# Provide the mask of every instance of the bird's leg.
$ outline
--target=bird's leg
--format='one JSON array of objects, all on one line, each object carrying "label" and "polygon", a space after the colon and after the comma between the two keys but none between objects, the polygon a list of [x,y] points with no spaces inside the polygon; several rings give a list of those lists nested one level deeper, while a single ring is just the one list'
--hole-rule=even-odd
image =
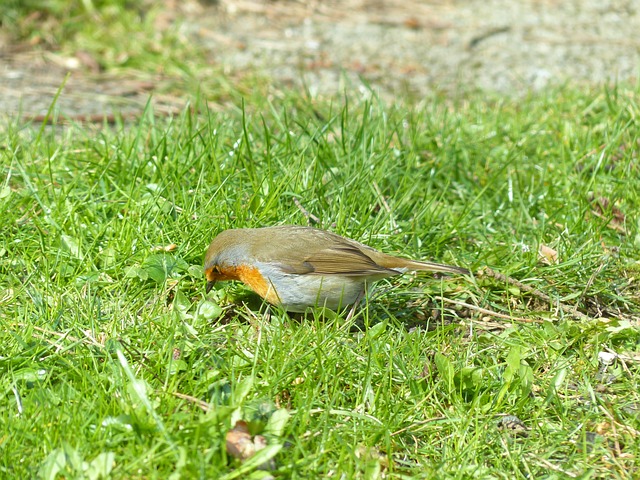
[{"label": "bird's leg", "polygon": [[352,305],[352,306],[349,310],[349,312],[346,318],[346,320],[347,322],[351,320],[353,317],[355,313],[356,307],[357,309],[358,304],[361,299],[359,298],[357,302]]},{"label": "bird's leg", "polygon": [[350,321],[354,316],[356,310],[363,299],[367,291],[367,288],[366,283],[363,289],[356,298],[356,299],[352,305],[346,318],[346,321]]}]

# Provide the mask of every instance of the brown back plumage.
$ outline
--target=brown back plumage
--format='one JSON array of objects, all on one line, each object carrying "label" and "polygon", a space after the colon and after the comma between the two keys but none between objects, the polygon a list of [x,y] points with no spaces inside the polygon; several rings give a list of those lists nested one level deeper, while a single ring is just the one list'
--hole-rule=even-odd
[{"label": "brown back plumage", "polygon": [[460,267],[413,260],[386,254],[360,243],[330,232],[309,227],[293,226],[279,226],[253,229],[235,229],[223,231],[212,242],[205,257],[205,270],[216,264],[233,264],[234,259],[245,256],[255,261],[271,263],[280,267],[284,272],[303,275],[334,275],[382,278],[400,274],[407,270],[416,270],[449,273],[469,274],[468,270]]}]

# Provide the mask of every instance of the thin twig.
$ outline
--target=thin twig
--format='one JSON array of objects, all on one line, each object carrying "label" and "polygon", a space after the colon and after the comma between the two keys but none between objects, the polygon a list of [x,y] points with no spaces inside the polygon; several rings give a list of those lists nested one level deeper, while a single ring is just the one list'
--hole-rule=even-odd
[{"label": "thin twig", "polygon": [[527,292],[545,302],[551,304],[555,304],[566,314],[577,318],[581,320],[589,320],[590,317],[576,310],[575,311],[573,306],[563,304],[559,301],[555,301],[548,295],[539,290],[534,287],[525,284],[503,274],[499,273],[488,267],[484,267],[478,274],[494,278],[500,281],[516,286],[521,290]]},{"label": "thin twig", "polygon": [[543,458],[539,457],[533,457],[533,456],[529,458],[531,458],[545,466],[550,469],[568,476],[571,478],[577,478],[577,475],[571,472],[569,472],[565,470],[560,467],[555,465]]},{"label": "thin twig", "polygon": [[[19,327],[26,328],[32,328],[37,331],[50,335],[56,336],[61,339],[68,340],[72,342],[81,343],[92,345],[100,347],[104,347],[104,345],[98,342],[85,332],[82,332],[87,336],[87,340],[77,338],[73,336],[68,333],[59,332],[50,330],[34,325],[28,325],[21,322],[14,324]],[[43,336],[38,337],[48,341],[53,345],[56,344],[48,340]]]},{"label": "thin twig", "polygon": [[616,454],[616,455],[619,459],[622,453],[620,446],[619,437],[616,427],[616,422],[612,420],[611,424],[614,446]]},{"label": "thin twig", "polygon": [[607,145],[608,144],[603,144],[593,149],[585,154],[575,162],[578,163],[585,159],[585,158],[598,152],[604,149]]},{"label": "thin twig", "polygon": [[595,279],[603,269],[606,264],[604,262],[599,265],[599,266],[592,274],[589,279],[582,293],[578,299],[576,299],[576,304],[574,307],[574,312],[577,312],[578,304],[582,300],[593,283]]},{"label": "thin twig", "polygon": [[528,285],[522,283],[512,278],[500,273],[496,272],[489,267],[485,267],[480,271],[481,275],[485,275],[515,286],[522,290],[532,294],[545,302],[552,303],[551,297],[537,289]]},{"label": "thin twig", "polygon": [[372,181],[372,185],[378,197],[380,202],[387,213],[388,213],[392,230],[397,232],[398,228],[393,216],[392,211],[376,181]]},{"label": "thin twig", "polygon": [[627,425],[622,424],[616,420],[612,413],[606,408],[602,405],[599,405],[600,410],[609,418],[611,422],[616,424],[617,427],[626,431],[626,432],[634,437],[640,436],[640,431],[637,430]]},{"label": "thin twig", "polygon": [[609,218],[603,214],[594,210],[590,213],[602,220],[606,220],[607,222],[605,225],[609,228],[613,229],[619,233],[626,235],[627,231],[624,227],[616,223],[612,223],[614,219],[615,221],[615,217]]},{"label": "thin twig", "polygon": [[625,361],[640,362],[640,355],[637,354],[634,356],[624,354],[620,354],[614,351],[608,347],[604,345],[604,349],[611,353],[615,355],[617,359],[623,360]]},{"label": "thin twig", "polygon": [[510,315],[500,313],[474,305],[459,301],[450,299],[443,297],[434,297],[438,300],[448,303],[464,307],[493,317],[506,319],[520,322],[529,323],[544,323],[544,320],[519,317],[515,317]]},{"label": "thin twig", "polygon": [[414,427],[417,427],[438,421],[444,420],[448,417],[442,416],[438,416],[440,417],[435,417],[416,422],[415,422],[408,426],[394,432],[389,435],[391,436],[395,436],[408,430]]},{"label": "thin twig", "polygon": [[476,327],[484,330],[499,329],[507,329],[512,327],[513,323],[501,323],[484,320],[478,320],[471,318],[465,318],[464,321],[468,321],[476,325]]},{"label": "thin twig", "polygon": [[300,210],[307,219],[308,219],[309,223],[317,224],[321,224],[321,220],[317,217],[304,208],[304,207],[296,197],[292,197],[295,204]]},{"label": "thin twig", "polygon": [[194,404],[203,410],[203,411],[208,412],[211,410],[211,405],[206,402],[195,397],[177,392],[170,392],[174,396],[186,400],[189,402]]}]

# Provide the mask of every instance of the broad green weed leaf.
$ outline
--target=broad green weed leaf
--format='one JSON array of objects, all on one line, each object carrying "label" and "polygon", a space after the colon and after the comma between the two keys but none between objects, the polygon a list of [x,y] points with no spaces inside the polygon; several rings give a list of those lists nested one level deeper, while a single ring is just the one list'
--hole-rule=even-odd
[{"label": "broad green weed leaf", "polygon": [[63,448],[57,448],[50,452],[38,470],[38,476],[43,480],[55,480],[58,473],[66,467],[66,457]]},{"label": "broad green weed leaf", "polygon": [[200,303],[198,307],[196,316],[201,317],[208,321],[213,320],[217,318],[221,315],[223,311],[221,307],[217,303],[207,300],[205,300]]},{"label": "broad green weed leaf", "polygon": [[388,321],[385,320],[374,325],[367,330],[366,335],[370,340],[373,340],[377,338],[385,332],[387,327]]},{"label": "broad green weed leaf", "polygon": [[173,308],[182,313],[187,312],[191,306],[191,302],[189,300],[180,289],[177,289],[173,300]]},{"label": "broad green weed leaf", "polygon": [[88,465],[85,472],[89,480],[97,480],[103,478],[108,478],[112,470],[115,463],[115,453],[111,452],[104,452],[97,455]]},{"label": "broad green weed leaf", "polygon": [[505,382],[510,383],[514,380],[520,369],[520,364],[522,357],[521,346],[512,346],[507,356],[506,361],[506,367],[503,376]]},{"label": "broad green weed leaf", "polygon": [[285,408],[279,409],[274,412],[269,419],[263,433],[278,436],[282,435],[285,427],[290,418],[290,414]]},{"label": "broad green weed leaf", "polygon": [[82,260],[83,256],[80,246],[76,239],[68,235],[63,234],[61,236],[63,244],[69,251],[72,256],[76,258]]},{"label": "broad green weed leaf", "polygon": [[236,386],[233,391],[233,399],[234,405],[240,405],[245,398],[249,393],[253,386],[253,377],[247,377],[239,382]]},{"label": "broad green weed leaf", "polygon": [[186,271],[188,264],[180,258],[170,254],[154,254],[147,257],[141,266],[140,269],[145,272],[148,277],[157,283],[163,283],[169,278],[173,277],[182,272]]},{"label": "broad green weed leaf", "polygon": [[455,374],[453,365],[449,359],[444,355],[440,353],[436,353],[435,358],[435,363],[439,373],[443,378],[446,383],[449,390],[453,389],[454,381],[454,374]]}]

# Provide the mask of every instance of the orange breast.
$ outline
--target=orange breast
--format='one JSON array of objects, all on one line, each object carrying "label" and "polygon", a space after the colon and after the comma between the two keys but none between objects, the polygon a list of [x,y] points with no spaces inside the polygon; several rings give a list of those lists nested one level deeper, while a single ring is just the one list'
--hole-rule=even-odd
[{"label": "orange breast", "polygon": [[279,299],[276,291],[274,287],[260,272],[257,268],[250,266],[238,266],[234,267],[226,267],[221,271],[217,280],[238,280],[249,286],[253,291],[270,303],[275,304],[280,304]]}]

